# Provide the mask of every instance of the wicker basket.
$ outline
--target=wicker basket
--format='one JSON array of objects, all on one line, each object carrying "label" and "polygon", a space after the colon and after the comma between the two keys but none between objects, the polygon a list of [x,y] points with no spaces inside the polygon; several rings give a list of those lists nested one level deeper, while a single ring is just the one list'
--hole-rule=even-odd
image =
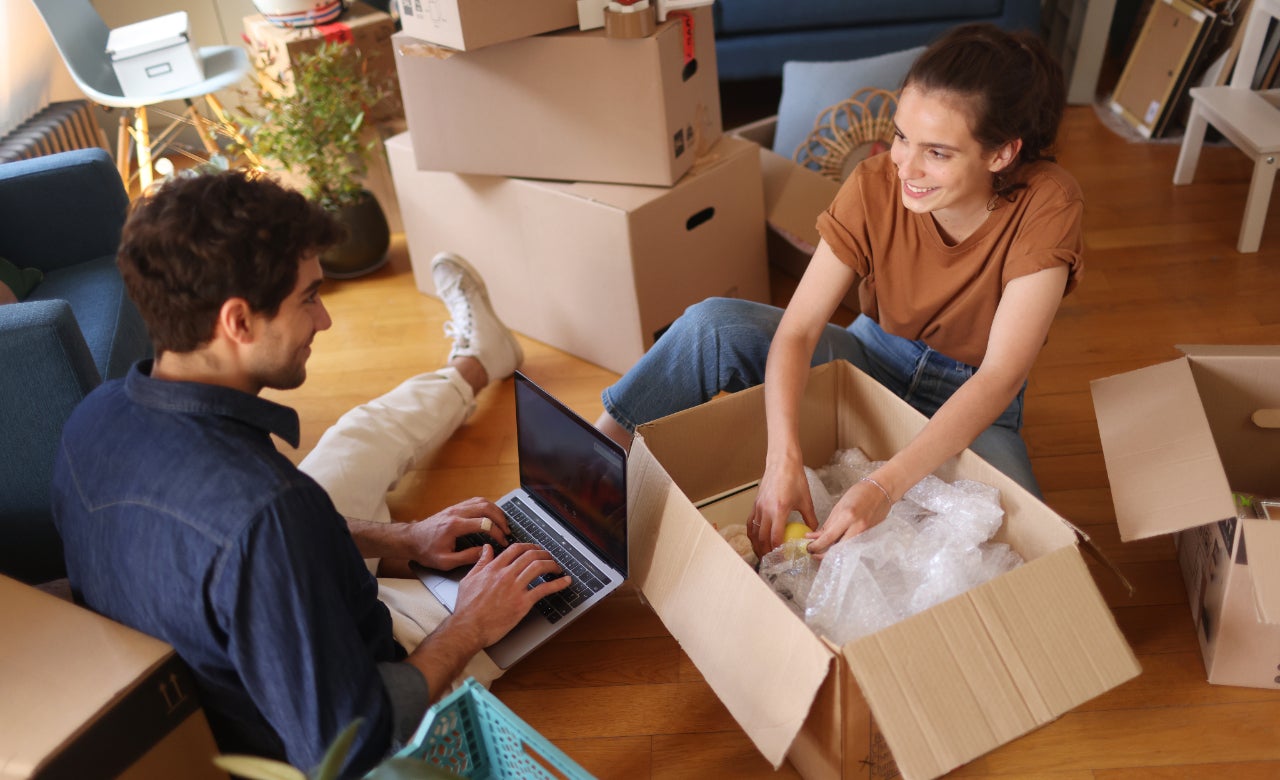
[{"label": "wicker basket", "polygon": [[466,778],[485,780],[493,778],[592,780],[592,776],[522,720],[473,678],[469,678],[453,692],[429,709],[411,741],[396,757],[422,760]]},{"label": "wicker basket", "polygon": [[819,114],[812,132],[796,150],[794,158],[799,164],[806,166],[837,182],[842,182],[862,159],[888,149],[894,134],[893,114],[897,103],[896,93],[874,88],[863,88],[854,93],[851,97],[825,109]]}]

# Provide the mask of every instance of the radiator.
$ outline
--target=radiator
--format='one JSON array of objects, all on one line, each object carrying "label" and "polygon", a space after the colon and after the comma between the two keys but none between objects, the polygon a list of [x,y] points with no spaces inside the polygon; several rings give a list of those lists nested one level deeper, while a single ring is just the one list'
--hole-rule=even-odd
[{"label": "radiator", "polygon": [[93,147],[99,147],[109,152],[105,133],[97,123],[93,114],[93,104],[86,100],[74,100],[53,103],[47,106],[0,139],[0,163],[15,161],[60,152]]}]

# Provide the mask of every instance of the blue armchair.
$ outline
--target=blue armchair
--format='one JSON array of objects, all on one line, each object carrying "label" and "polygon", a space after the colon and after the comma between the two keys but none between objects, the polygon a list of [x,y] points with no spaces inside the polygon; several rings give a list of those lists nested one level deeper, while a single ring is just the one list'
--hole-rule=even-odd
[{"label": "blue armchair", "polygon": [[62,426],[75,405],[104,378],[120,377],[134,361],[151,355],[151,347],[140,315],[127,296],[114,259],[129,201],[111,157],[101,149],[89,149],[0,164],[0,255],[21,268],[38,267],[45,277],[23,302],[0,305],[0,411],[0,572],[28,582],[38,582],[65,576],[62,548],[50,515],[50,484],[52,465]]}]

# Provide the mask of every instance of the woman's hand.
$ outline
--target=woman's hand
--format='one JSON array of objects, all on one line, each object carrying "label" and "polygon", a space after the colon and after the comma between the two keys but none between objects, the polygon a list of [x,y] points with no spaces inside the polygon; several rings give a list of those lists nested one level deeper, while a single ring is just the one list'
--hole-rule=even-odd
[{"label": "woman's hand", "polygon": [[761,557],[783,543],[785,525],[792,512],[799,512],[810,529],[816,528],[816,519],[807,478],[802,464],[798,462],[789,462],[777,466],[767,465],[747,526],[749,539],[756,554]]},{"label": "woman's hand", "polygon": [[838,542],[855,536],[883,521],[887,515],[892,505],[884,491],[868,480],[855,482],[835,506],[815,538],[811,540],[808,549],[811,554],[822,554]]}]

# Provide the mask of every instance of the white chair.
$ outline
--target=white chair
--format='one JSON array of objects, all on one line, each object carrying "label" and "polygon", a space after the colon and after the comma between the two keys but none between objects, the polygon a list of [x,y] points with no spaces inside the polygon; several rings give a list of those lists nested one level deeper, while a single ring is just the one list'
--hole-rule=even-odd
[{"label": "white chair", "polygon": [[[130,97],[124,94],[106,51],[109,29],[89,0],[33,0],[62,58],[76,83],[89,99],[102,105],[127,110],[121,116],[117,139],[116,165],[127,189],[131,181],[131,137],[137,150],[139,184],[144,191],[153,181],[152,154],[163,149],[185,122],[195,128],[207,153],[211,155],[220,152],[214,132],[235,138],[242,148],[247,146],[245,139],[213,93],[238,82],[249,73],[251,66],[246,51],[238,46],[201,47],[199,51],[205,78],[196,84],[162,94]],[[174,120],[154,139],[150,131],[147,107],[173,100],[184,100],[187,109],[180,115],[169,115]],[[203,98],[216,119],[216,123],[199,112],[192,100]]]},{"label": "white chair", "polygon": [[1189,91],[1193,101],[1173,179],[1174,184],[1187,184],[1193,180],[1207,128],[1210,124],[1255,162],[1237,247],[1240,253],[1258,252],[1276,172],[1277,157],[1280,153],[1280,90],[1256,91],[1252,89],[1256,71],[1269,63],[1259,63],[1270,20],[1274,18],[1280,19],[1280,0],[1253,0],[1237,61],[1229,85],[1193,88]]}]

